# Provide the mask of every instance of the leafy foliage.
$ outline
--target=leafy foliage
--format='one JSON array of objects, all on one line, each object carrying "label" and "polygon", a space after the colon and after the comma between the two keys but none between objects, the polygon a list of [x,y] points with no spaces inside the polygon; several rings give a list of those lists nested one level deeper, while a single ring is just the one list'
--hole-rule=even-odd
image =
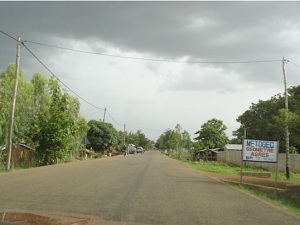
[{"label": "leafy foliage", "polygon": [[167,149],[180,150],[181,152],[182,148],[190,148],[192,145],[191,139],[189,134],[186,130],[182,131],[182,126],[181,128],[180,124],[176,124],[174,131],[169,129],[162,134],[160,136],[156,142],[155,147],[159,149]]},{"label": "leafy foliage", "polygon": [[285,134],[284,129],[286,125],[289,127],[290,137],[290,145],[296,147],[294,148],[300,149],[300,139],[299,135],[300,129],[300,86],[292,87],[288,89],[289,96],[288,99],[289,107],[289,111],[285,111],[285,101],[284,97],[278,94],[265,101],[259,100],[255,105],[253,102],[249,109],[237,118],[237,122],[240,122],[241,124],[240,128],[233,133],[236,137],[241,139],[243,137],[244,129],[245,127],[247,131],[247,138],[254,139],[276,140],[280,140],[280,152],[285,152]]},{"label": "leafy foliage", "polygon": [[136,133],[132,132],[126,133],[126,136],[125,134],[127,144],[134,144],[134,145],[143,147],[145,149],[150,148],[152,144],[151,142],[140,129]]},{"label": "leafy foliage", "polygon": [[[13,131],[13,143],[19,143],[27,140],[33,120],[32,116],[34,112],[33,105],[32,96],[31,98],[33,89],[31,84],[24,81],[23,73],[20,71],[18,81],[18,93],[16,102]],[[13,64],[9,64],[5,73],[2,73],[0,77],[0,126],[0,145],[5,145],[7,141],[8,129],[9,124],[11,107],[12,93],[14,83],[15,65]]]},{"label": "leafy foliage", "polygon": [[109,123],[102,122],[102,121],[91,120],[88,122],[89,128],[89,129],[87,133],[87,137],[89,140],[93,149],[97,151],[103,151],[108,148],[112,146],[117,145],[120,141],[118,133],[114,127]]},{"label": "leafy foliage", "polygon": [[40,127],[40,131],[38,137],[39,145],[36,150],[41,164],[50,164],[57,163],[59,159],[64,159],[70,151],[73,138],[71,137],[75,134],[74,118],[71,117],[70,106],[71,102],[66,101],[71,97],[66,94],[62,94],[59,85],[54,79],[50,79],[50,88],[51,102],[48,113],[44,115],[46,123]]},{"label": "leafy foliage", "polygon": [[223,121],[214,118],[210,120],[209,120],[201,126],[201,129],[194,134],[198,134],[198,136],[194,139],[198,141],[203,145],[201,146],[203,146],[208,149],[215,148],[223,148],[228,142],[229,141],[227,135],[226,137],[225,131],[227,128],[223,123]]},{"label": "leafy foliage", "polygon": [[[52,76],[49,80],[40,73],[35,73],[29,82],[25,81],[22,71],[19,76],[16,105],[13,130],[13,144],[24,143],[36,149],[35,161],[37,165],[44,165],[56,163],[59,161],[63,161],[71,155],[77,156],[82,147],[81,140],[86,134],[88,128],[87,123],[84,119],[79,116],[80,105],[78,100],[70,96],[66,91],[62,91],[57,81]],[[7,144],[8,129],[13,86],[14,82],[15,64],[9,64],[5,73],[0,71],[0,145],[2,146]]]}]

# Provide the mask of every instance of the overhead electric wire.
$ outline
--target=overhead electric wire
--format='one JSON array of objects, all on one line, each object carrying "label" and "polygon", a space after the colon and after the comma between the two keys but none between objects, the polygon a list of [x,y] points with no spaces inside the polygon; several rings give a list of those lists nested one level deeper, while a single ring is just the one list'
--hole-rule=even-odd
[{"label": "overhead electric wire", "polygon": [[76,93],[70,88],[62,81],[47,67],[33,52],[23,43],[22,43],[25,48],[39,63],[51,74],[62,84],[75,95],[83,101],[90,105],[91,106],[98,109],[103,110],[105,109],[99,107],[92,104],[86,100],[84,99]]},{"label": "overhead electric wire", "polygon": [[28,40],[24,40],[24,42],[26,42],[38,45],[54,48],[66,50],[80,53],[97,55],[111,57],[127,59],[142,60],[147,61],[166,62],[178,63],[197,64],[242,64],[261,63],[266,63],[281,62],[281,60],[265,60],[235,61],[183,61],[164,59],[159,59],[149,58],[137,57],[125,56],[109,54],[93,52],[80,50],[64,47],[47,44]]},{"label": "overhead electric wire", "polygon": [[106,110],[106,111],[111,118],[114,122],[121,126],[124,126],[124,124],[122,124],[115,120],[114,118],[108,110]]},{"label": "overhead electric wire", "polygon": [[[86,51],[80,50],[64,47],[47,44],[28,40],[25,40],[21,42],[21,43],[32,56],[51,74],[62,84],[75,95],[83,101],[95,108],[102,110],[104,110],[104,109],[96,106],[87,101],[77,94],[64,83],[38,58],[24,43],[25,42],[48,47],[66,50],[80,53],[97,55],[116,58],[129,59],[149,61],[164,62],[178,63],[195,64],[243,64],[266,63],[270,63],[279,62],[283,61],[281,59],[275,60],[267,60],[233,61],[183,61],[163,59],[146,58],[140,57],[134,57],[117,55],[101,53]],[[111,114],[108,110],[106,111],[111,118],[114,122],[121,126],[124,126],[124,124],[119,123]],[[0,32],[12,39],[16,41],[18,41],[19,40],[10,35],[0,29]],[[300,66],[288,60],[290,63],[300,68]],[[147,130],[151,130],[153,129],[149,129]]]},{"label": "overhead electric wire", "polygon": [[0,28],[0,32],[14,40],[18,42],[19,40],[8,34],[2,30]]},{"label": "overhead electric wire", "polygon": [[294,65],[295,66],[300,68],[300,66],[296,64],[289,60],[286,61]]}]

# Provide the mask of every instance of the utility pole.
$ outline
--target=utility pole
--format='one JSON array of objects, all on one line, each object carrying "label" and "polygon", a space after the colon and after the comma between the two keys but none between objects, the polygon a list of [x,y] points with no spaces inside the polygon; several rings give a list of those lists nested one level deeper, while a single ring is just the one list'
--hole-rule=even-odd
[{"label": "utility pole", "polygon": [[125,134],[126,124],[124,124],[124,145],[126,145],[125,140]]},{"label": "utility pole", "polygon": [[284,82],[284,86],[285,104],[285,123],[286,121],[285,128],[285,132],[286,150],[286,177],[289,181],[290,178],[289,167],[289,131],[287,123],[288,117],[288,102],[287,87],[285,71],[285,69],[284,65],[286,61],[283,56],[282,65],[283,74]]},{"label": "utility pole", "polygon": [[13,93],[11,108],[10,120],[9,125],[8,141],[7,146],[8,144],[7,153],[6,166],[6,170],[9,171],[11,167],[12,146],[13,125],[14,121],[15,103],[16,105],[17,90],[19,73],[20,55],[20,49],[21,41],[21,37],[18,37],[17,44],[16,62],[15,75],[15,79]]},{"label": "utility pole", "polygon": [[103,122],[105,122],[106,111],[107,111],[106,107],[105,106],[104,111]]}]

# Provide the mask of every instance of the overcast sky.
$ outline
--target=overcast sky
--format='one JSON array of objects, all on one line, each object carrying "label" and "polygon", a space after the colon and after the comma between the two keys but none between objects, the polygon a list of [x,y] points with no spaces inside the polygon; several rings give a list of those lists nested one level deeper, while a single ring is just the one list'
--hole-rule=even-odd
[{"label": "overcast sky", "polygon": [[[149,138],[155,140],[168,129],[174,129],[178,122],[194,138],[194,133],[199,130],[202,124],[213,118],[222,120],[228,128],[227,135],[232,138],[232,133],[241,125],[235,120],[260,99],[265,100],[284,91],[282,67],[282,57],[291,61],[285,65],[288,87],[300,85],[300,2],[0,2],[0,29],[15,38],[20,36],[26,45],[52,72],[74,92],[91,104],[103,109],[108,108],[105,121],[112,123],[117,130],[122,130],[125,123],[126,129],[134,132],[140,129]],[[4,71],[9,63],[15,62],[16,44],[14,40],[0,32],[0,70]],[[22,46],[21,53],[21,68],[28,81],[35,72],[39,72],[48,77],[52,75]],[[87,119],[103,119],[104,111],[94,107],[81,100],[81,115]],[[39,45],[31,42],[42,43],[87,52],[101,53],[105,55],[83,53]],[[220,63],[222,62],[249,62],[247,63]]]}]

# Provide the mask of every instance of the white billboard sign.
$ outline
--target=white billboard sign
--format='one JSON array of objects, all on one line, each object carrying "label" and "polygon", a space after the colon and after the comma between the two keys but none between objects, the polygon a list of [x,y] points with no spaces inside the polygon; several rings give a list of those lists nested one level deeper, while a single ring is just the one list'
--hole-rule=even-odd
[{"label": "white billboard sign", "polygon": [[265,162],[269,162],[276,163],[277,161],[277,143],[278,142],[274,141],[256,140],[244,139],[243,146],[243,161],[252,161]]}]

